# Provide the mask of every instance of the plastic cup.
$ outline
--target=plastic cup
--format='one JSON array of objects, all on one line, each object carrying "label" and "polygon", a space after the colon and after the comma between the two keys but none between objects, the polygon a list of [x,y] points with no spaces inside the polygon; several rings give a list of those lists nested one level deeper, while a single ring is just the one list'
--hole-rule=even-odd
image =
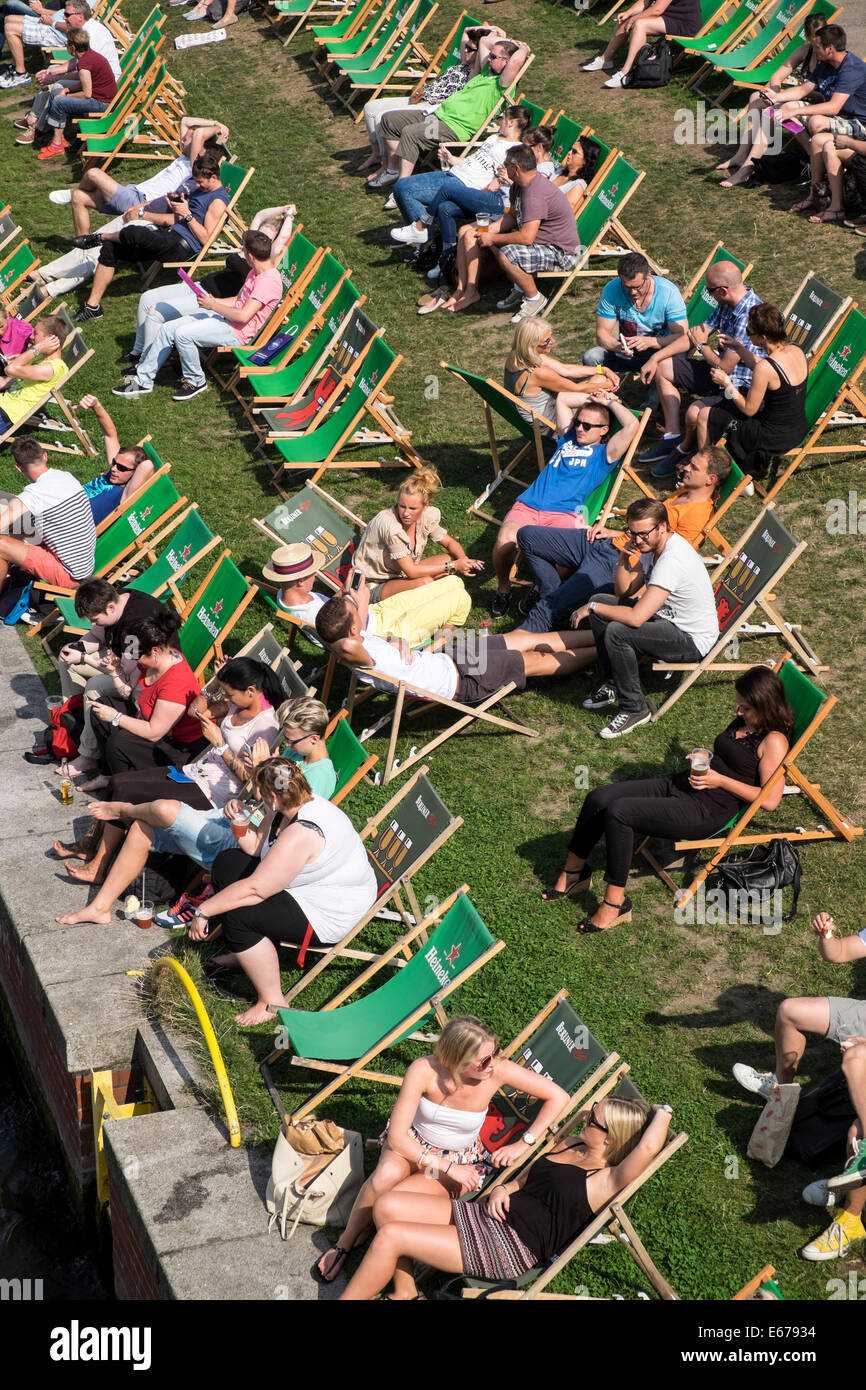
[{"label": "plastic cup", "polygon": [[478,227],[482,229],[486,229],[489,228],[491,219],[489,214],[483,213],[478,213],[475,220]]},{"label": "plastic cup", "polygon": [[61,695],[49,695],[45,697],[45,703],[49,712],[53,710],[61,707],[64,702],[64,697]]},{"label": "plastic cup", "polygon": [[250,807],[245,809],[235,812],[230,819],[230,823],[233,835],[238,841],[242,838],[249,826],[252,810]]},{"label": "plastic cup", "polygon": [[151,902],[142,902],[139,907],[136,914],[136,918],[137,926],[142,929],[148,929],[152,927],[154,918],[154,904]]},{"label": "plastic cup", "polygon": [[692,772],[697,773],[702,773],[709,770],[712,754],[710,750],[706,749],[696,749],[686,756],[691,763]]}]

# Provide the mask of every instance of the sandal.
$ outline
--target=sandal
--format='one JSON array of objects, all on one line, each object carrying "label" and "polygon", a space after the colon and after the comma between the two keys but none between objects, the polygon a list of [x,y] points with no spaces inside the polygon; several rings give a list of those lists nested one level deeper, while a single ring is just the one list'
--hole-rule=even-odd
[{"label": "sandal", "polygon": [[[565,889],[561,890],[556,889],[554,885],[546,885],[542,892],[541,899],[545,902],[551,902],[580,893],[588,889],[591,883],[592,874],[584,869],[579,871],[563,871],[566,879],[575,878],[575,882],[567,885]],[[585,877],[579,877],[582,873]]]},{"label": "sandal", "polygon": [[821,212],[811,216],[807,219],[809,223],[815,225],[844,222],[845,218],[844,210],[838,209],[827,208]]},{"label": "sandal", "polygon": [[[329,1284],[337,1277],[350,1250],[336,1244],[314,1263],[311,1269],[312,1276],[320,1283]],[[328,1266],[327,1272],[323,1272],[319,1267],[323,1260],[332,1252],[335,1257]]]},{"label": "sandal", "polygon": [[810,208],[821,209],[821,203],[819,197],[813,192],[808,197],[794,204],[789,210],[793,213],[797,213],[805,211]]},{"label": "sandal", "polygon": [[606,927],[601,927],[591,921],[591,914],[583,919],[577,926],[577,931],[583,934],[603,932],[611,929],[617,921],[630,921],[632,914],[632,903],[629,897],[625,897],[622,904],[611,903],[605,896],[603,900],[603,905],[619,909],[616,918]]}]

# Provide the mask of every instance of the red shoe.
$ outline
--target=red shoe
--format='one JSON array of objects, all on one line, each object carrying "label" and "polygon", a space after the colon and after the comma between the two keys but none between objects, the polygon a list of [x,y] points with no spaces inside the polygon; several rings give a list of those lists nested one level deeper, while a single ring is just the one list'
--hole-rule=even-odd
[{"label": "red shoe", "polygon": [[63,138],[61,144],[57,145],[52,143],[44,147],[37,153],[37,160],[44,160],[61,155],[68,147],[68,142]]}]

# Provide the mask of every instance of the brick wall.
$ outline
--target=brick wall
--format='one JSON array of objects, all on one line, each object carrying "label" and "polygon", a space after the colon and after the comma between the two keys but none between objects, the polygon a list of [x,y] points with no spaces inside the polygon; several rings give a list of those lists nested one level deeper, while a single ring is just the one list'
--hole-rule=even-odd
[{"label": "brick wall", "polygon": [[138,1237],[115,1184],[110,1174],[109,1178],[111,1223],[116,1297],[121,1300],[159,1300],[160,1296],[157,1279],[149,1261],[139,1243]]}]

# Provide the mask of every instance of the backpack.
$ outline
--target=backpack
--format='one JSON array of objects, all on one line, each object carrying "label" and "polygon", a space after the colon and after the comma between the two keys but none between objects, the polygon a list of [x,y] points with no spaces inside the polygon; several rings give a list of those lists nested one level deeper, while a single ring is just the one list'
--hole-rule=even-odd
[{"label": "backpack", "polygon": [[840,1152],[845,1146],[849,1127],[857,1119],[843,1071],[839,1068],[802,1094],[788,1142],[786,1152],[792,1154],[802,1162],[811,1166]]},{"label": "backpack", "polygon": [[754,161],[753,169],[755,180],[773,185],[783,183],[797,182],[809,174],[809,165],[799,147],[792,149],[784,150],[777,154],[768,154],[760,157]]},{"label": "backpack", "polygon": [[623,86],[630,88],[649,88],[666,86],[671,80],[673,67],[673,52],[671,44],[664,38],[660,38],[654,45],[644,44],[637,53],[631,72],[623,79]]},{"label": "backpack", "polygon": [[33,580],[29,574],[17,566],[10,567],[7,581],[0,592],[0,619],[6,625],[15,625],[30,605]]},{"label": "backpack", "polygon": [[58,762],[75,758],[78,753],[78,745],[83,729],[83,694],[75,694],[66,699],[63,704],[50,710],[46,741],[46,746]]}]

